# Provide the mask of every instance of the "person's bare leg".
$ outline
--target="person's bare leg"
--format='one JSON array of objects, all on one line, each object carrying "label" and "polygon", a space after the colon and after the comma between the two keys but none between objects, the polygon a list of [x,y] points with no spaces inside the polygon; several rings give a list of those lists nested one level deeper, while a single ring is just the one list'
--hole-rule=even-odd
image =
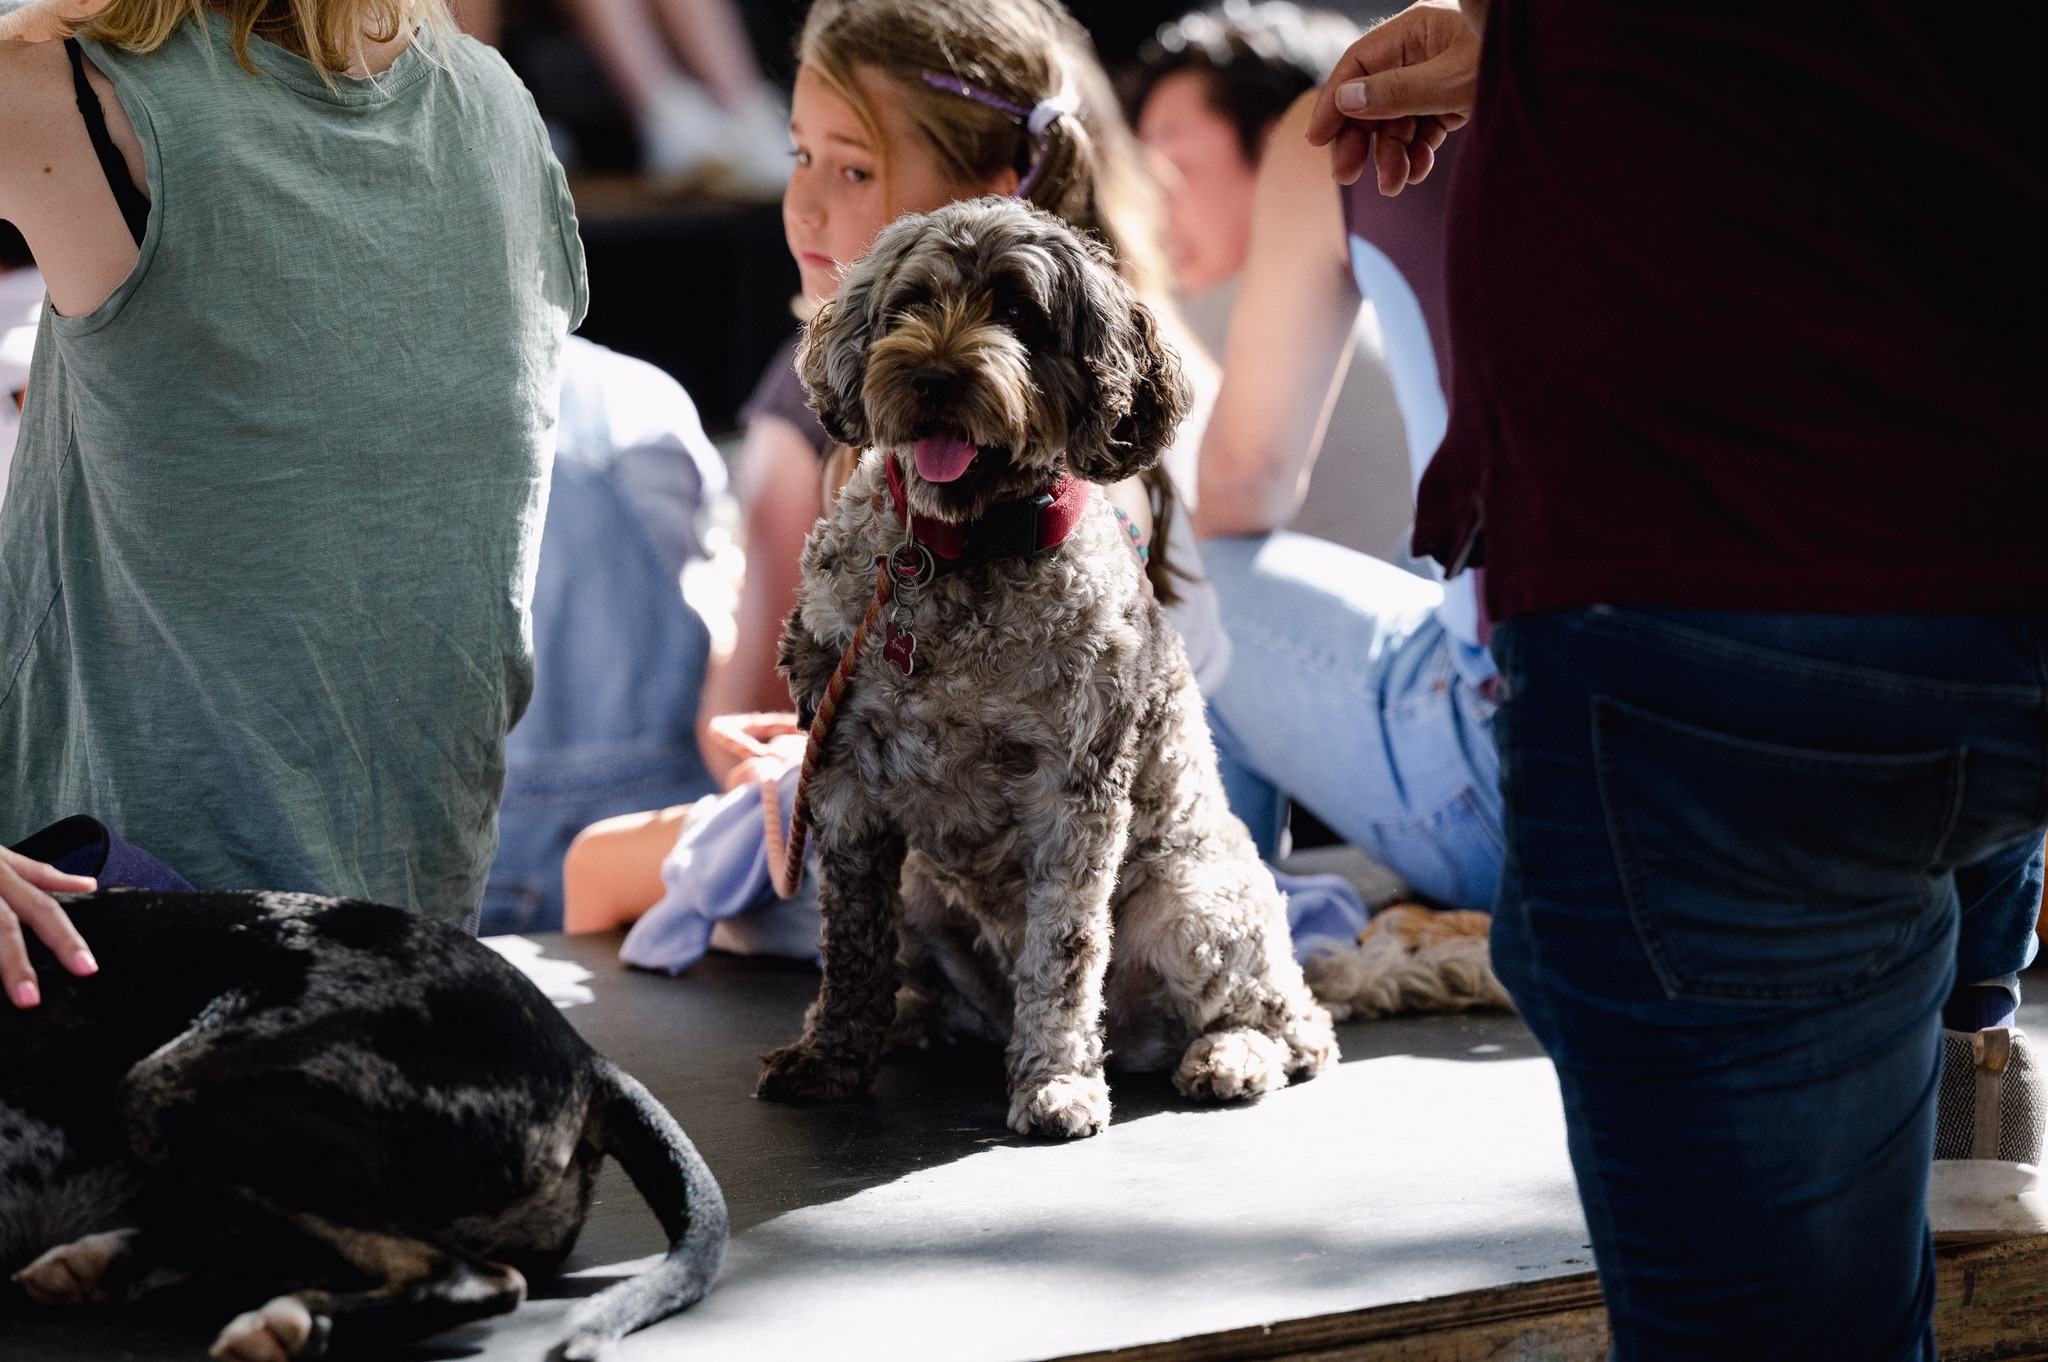
[{"label": "person's bare leg", "polygon": [[592,825],[577,835],[566,856],[564,867],[565,932],[575,934],[608,930],[635,921],[663,897],[662,863],[674,847],[690,805],[681,805],[661,810],[617,816]]},{"label": "person's bare leg", "polygon": [[646,0],[568,0],[568,7],[577,26],[601,66],[638,117],[645,118],[661,91],[683,76],[647,7]]},{"label": "person's bare leg", "polygon": [[686,67],[722,107],[737,109],[763,82],[751,43],[731,0],[652,0],[653,8]]}]

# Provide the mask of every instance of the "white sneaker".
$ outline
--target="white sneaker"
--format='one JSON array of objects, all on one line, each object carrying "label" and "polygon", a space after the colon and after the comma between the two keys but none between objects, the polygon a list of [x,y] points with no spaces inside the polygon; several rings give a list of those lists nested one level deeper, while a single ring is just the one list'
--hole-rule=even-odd
[{"label": "white sneaker", "polygon": [[1995,1027],[1976,1032],[1943,1031],[1943,1067],[1938,1090],[1936,1146],[1928,1199],[1929,1219],[1936,1236],[1972,1238],[2048,1233],[2048,1189],[2040,1175],[2044,1136],[2048,1131],[2048,1087],[2025,1033],[2013,1027]]},{"label": "white sneaker", "polygon": [[680,75],[662,89],[641,123],[644,172],[657,187],[670,191],[688,190],[746,199],[780,199],[792,169],[787,108],[770,87],[760,87],[735,109],[724,109],[696,82]]},{"label": "white sneaker", "polygon": [[659,89],[639,122],[643,169],[649,178],[665,186],[680,187],[702,175],[722,170],[730,116],[696,81],[679,75]]},{"label": "white sneaker", "polygon": [[725,157],[733,176],[733,190],[749,198],[779,199],[788,184],[793,164],[788,108],[772,88],[762,84],[728,115]]}]

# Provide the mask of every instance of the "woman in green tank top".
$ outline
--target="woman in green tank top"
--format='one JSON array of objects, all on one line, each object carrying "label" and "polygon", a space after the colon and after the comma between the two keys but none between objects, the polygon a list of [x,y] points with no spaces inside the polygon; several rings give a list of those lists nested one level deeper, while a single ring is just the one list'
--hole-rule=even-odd
[{"label": "woman in green tank top", "polygon": [[[73,812],[95,815],[205,889],[286,888],[372,899],[458,922],[475,910],[493,850],[505,735],[527,702],[532,668],[524,627],[553,438],[556,362],[586,300],[572,205],[530,98],[495,53],[454,33],[441,0],[313,0],[301,24],[286,0],[0,0],[0,213],[27,237],[50,288],[9,488],[0,510],[0,847]],[[0,981],[18,1006],[37,997],[20,934],[25,924],[77,972],[91,972],[91,955],[47,894],[86,884],[0,851]],[[82,113],[92,94],[106,112],[98,146]],[[57,41],[77,26],[79,62]]]}]

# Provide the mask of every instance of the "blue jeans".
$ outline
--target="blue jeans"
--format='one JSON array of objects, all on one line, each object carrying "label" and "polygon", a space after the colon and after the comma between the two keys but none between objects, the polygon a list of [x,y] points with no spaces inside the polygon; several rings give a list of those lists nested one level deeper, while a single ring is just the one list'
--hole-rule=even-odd
[{"label": "blue jeans", "polygon": [[2048,780],[2048,619],[1959,616],[1802,616],[1598,608],[1515,619],[1495,633],[1508,854],[1493,932],[1494,966],[1557,1067],[1575,1168],[1621,1362],[1785,1358],[1805,1362],[1933,1359],[1934,1259],[1924,1210],[1940,1058],[1938,1009],[1953,985],[2013,974],[2031,959]]},{"label": "blue jeans", "polygon": [[1284,532],[1263,537],[1205,540],[1201,551],[1233,649],[1230,669],[1210,699],[1210,716],[1229,800],[1269,860],[1275,853],[1287,795],[1306,807],[1327,825],[1437,903],[1486,911],[1494,901],[1502,854],[1497,764],[1491,733],[1492,703],[1478,688],[1494,670],[1483,650],[1455,639],[1440,616],[1444,588],[1366,555],[1310,537]]},{"label": "blue jeans", "polygon": [[554,466],[532,609],[536,688],[526,712],[506,740],[507,775],[499,822],[501,835],[482,904],[481,928],[484,934],[560,930],[563,920],[562,864],[571,840],[587,825],[610,816],[691,801],[715,789],[695,742],[695,722],[710,643],[707,627],[681,596],[676,575],[651,544],[618,470],[563,457]]}]

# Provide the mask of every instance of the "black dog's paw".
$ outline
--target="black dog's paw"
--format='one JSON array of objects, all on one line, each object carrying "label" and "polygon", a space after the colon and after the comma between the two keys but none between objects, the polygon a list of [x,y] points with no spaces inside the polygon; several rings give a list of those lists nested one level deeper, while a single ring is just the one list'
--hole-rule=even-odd
[{"label": "black dog's paw", "polygon": [[286,1295],[275,1298],[259,1309],[236,1317],[222,1331],[209,1351],[211,1357],[222,1362],[281,1362],[285,1359],[299,1359],[303,1362],[326,1357],[332,1320],[325,1314],[314,1314],[300,1296]]},{"label": "black dog's paw", "polygon": [[125,1299],[128,1273],[122,1270],[136,1232],[131,1229],[88,1235],[76,1241],[52,1248],[12,1275],[30,1301],[47,1306],[105,1303]]},{"label": "black dog's paw", "polygon": [[764,1057],[756,1091],[758,1097],[781,1101],[839,1101],[858,1095],[867,1085],[871,1067],[841,1056],[829,1055],[799,1042],[774,1051]]}]

